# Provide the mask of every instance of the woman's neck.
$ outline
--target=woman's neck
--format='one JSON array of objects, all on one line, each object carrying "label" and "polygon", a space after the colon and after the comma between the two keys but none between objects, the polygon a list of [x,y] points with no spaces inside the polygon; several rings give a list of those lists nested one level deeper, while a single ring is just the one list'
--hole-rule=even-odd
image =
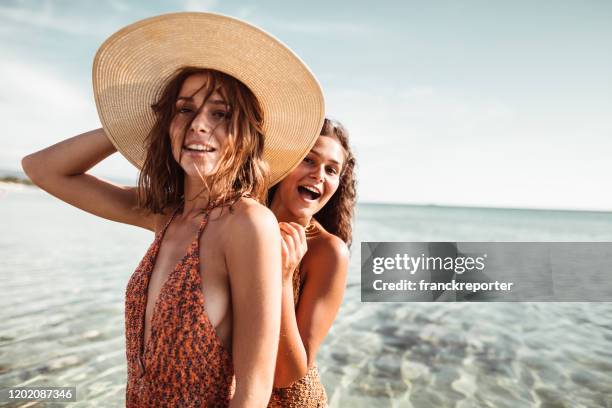
[{"label": "woman's neck", "polygon": [[202,210],[209,206],[211,197],[209,189],[198,180],[198,183],[186,177],[184,183],[184,199],[183,216],[191,214],[200,214]]},{"label": "woman's neck", "polygon": [[305,227],[309,225],[312,219],[312,216],[301,217],[297,216],[292,213],[275,197],[271,203],[270,208],[276,217],[279,222],[294,222],[299,224]]}]

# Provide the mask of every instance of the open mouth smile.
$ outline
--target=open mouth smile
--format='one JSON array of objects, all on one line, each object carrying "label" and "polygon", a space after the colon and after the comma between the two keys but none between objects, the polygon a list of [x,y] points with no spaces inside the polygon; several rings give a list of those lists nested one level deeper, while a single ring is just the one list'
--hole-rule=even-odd
[{"label": "open mouth smile", "polygon": [[300,197],[309,202],[317,201],[321,196],[322,195],[319,189],[315,187],[311,186],[303,185],[302,186],[298,186],[297,190]]}]

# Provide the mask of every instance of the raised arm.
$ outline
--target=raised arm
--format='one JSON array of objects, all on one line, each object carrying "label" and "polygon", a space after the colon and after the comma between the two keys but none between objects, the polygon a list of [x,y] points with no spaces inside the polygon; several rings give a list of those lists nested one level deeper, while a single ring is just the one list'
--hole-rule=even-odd
[{"label": "raised arm", "polygon": [[[349,252],[344,242],[335,236],[330,236],[309,245],[308,251],[302,260],[301,267],[306,277],[301,293],[297,311],[294,306],[291,275],[284,274],[283,283],[283,290],[281,334],[275,376],[275,387],[287,387],[304,376],[314,363],[319,348],[334,321],[343,298],[348,268]],[[288,232],[293,235],[294,248],[289,248],[289,253],[298,252],[296,243],[302,240],[296,235],[301,233],[299,226],[293,223],[293,231]]]},{"label": "raised arm", "polygon": [[22,160],[22,166],[25,172],[34,183],[44,190],[65,202],[90,213],[107,219],[137,226],[154,231],[155,225],[155,216],[136,209],[137,201],[137,194],[136,187],[121,186],[85,173],[92,167],[117,151],[101,128],[65,140],[39,151],[26,156]]},{"label": "raised arm", "polygon": [[272,389],[280,327],[281,271],[280,235],[276,218],[268,209],[258,204],[251,203],[242,211],[237,211],[226,236],[229,240],[226,255],[226,263],[229,271],[233,314],[232,355],[236,381],[236,390],[230,406],[234,408],[239,407],[267,407]]}]

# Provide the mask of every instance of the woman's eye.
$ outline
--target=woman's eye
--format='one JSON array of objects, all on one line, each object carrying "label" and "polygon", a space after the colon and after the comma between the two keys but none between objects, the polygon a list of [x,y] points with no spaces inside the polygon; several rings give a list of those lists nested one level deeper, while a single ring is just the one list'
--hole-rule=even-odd
[{"label": "woman's eye", "polygon": [[311,164],[315,163],[314,162],[314,160],[308,157],[305,157],[303,161],[306,163]]},{"label": "woman's eye", "polygon": [[223,111],[215,111],[214,113],[213,111],[213,116],[220,119],[226,118],[229,116],[229,112]]},{"label": "woman's eye", "polygon": [[332,167],[328,167],[327,171],[329,172],[327,173],[334,174],[338,174],[338,170],[337,169]]},{"label": "woman's eye", "polygon": [[186,107],[182,107],[178,109],[178,112],[181,113],[189,113],[193,111],[189,108]]}]

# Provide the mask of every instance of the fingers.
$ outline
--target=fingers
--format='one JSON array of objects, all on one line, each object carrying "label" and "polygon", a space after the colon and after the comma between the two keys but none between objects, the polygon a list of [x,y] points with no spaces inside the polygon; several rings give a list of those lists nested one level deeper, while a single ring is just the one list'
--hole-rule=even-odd
[{"label": "fingers", "polygon": [[281,236],[281,249],[282,259],[283,275],[283,279],[288,279],[293,277],[293,272],[300,260],[300,257],[298,256],[292,236],[286,232],[283,228],[280,228]]},{"label": "fingers", "polygon": [[288,267],[290,263],[290,252],[284,237],[282,237],[281,242],[281,247],[282,263],[284,268]]},{"label": "fingers", "polygon": [[281,230],[287,234],[293,239],[294,247],[300,251],[300,258],[307,250],[307,243],[306,238],[305,231],[304,227],[299,224],[295,223],[279,223]]},{"label": "fingers", "polygon": [[291,225],[283,222],[279,224],[282,236],[284,236],[288,241],[288,245],[290,249],[295,249],[300,247],[299,239],[299,235]]},{"label": "fingers", "polygon": [[298,232],[300,236],[300,240],[305,246],[307,241],[306,238],[305,228],[301,225],[297,223],[293,222],[291,222],[290,225],[292,225]]},{"label": "fingers", "polygon": [[281,225],[281,237],[284,244],[287,249],[288,255],[289,257],[293,257],[299,247],[297,246],[295,241],[292,235],[288,232]]}]

